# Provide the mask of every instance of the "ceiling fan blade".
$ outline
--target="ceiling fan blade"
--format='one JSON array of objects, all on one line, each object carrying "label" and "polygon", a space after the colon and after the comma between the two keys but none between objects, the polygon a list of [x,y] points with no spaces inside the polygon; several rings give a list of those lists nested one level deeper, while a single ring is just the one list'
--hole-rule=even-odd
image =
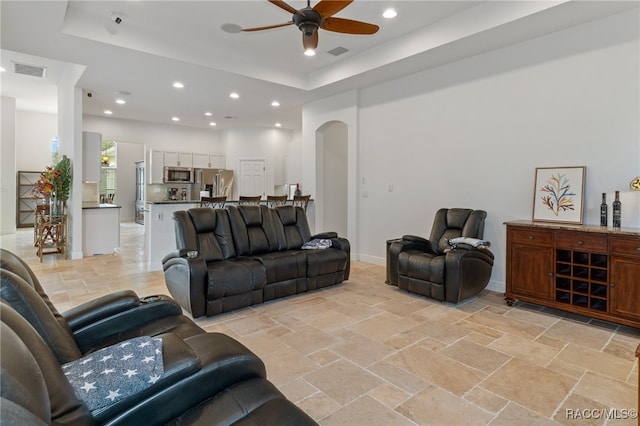
[{"label": "ceiling fan blade", "polygon": [[321,26],[322,29],[335,32],[351,34],[373,34],[380,30],[378,26],[373,24],[341,18],[334,17],[330,17],[325,19],[324,23]]},{"label": "ceiling fan blade", "polygon": [[273,25],[260,27],[248,28],[244,28],[240,31],[246,32],[249,32],[265,30],[282,27],[290,25],[294,24],[293,23],[293,21],[291,21],[286,23]]},{"label": "ceiling fan blade", "polygon": [[278,0],[267,0],[271,3],[287,11],[292,14],[294,14],[298,11],[296,9],[286,3],[286,2]]},{"label": "ceiling fan blade", "polygon": [[336,0],[322,0],[312,8],[313,10],[320,14],[324,19],[328,18],[337,13],[353,2],[353,0],[338,1]]},{"label": "ceiling fan blade", "polygon": [[312,35],[306,36],[303,33],[303,46],[305,50],[312,49],[312,50],[317,48],[318,44],[318,33],[316,30]]}]

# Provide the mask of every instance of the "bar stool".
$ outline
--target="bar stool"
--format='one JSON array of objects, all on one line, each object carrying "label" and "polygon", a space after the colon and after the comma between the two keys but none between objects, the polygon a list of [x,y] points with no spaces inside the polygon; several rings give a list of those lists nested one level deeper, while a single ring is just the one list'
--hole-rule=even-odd
[{"label": "bar stool", "polygon": [[287,195],[278,196],[274,195],[268,195],[267,198],[267,205],[272,208],[278,206],[282,206],[286,205],[287,201]]},{"label": "bar stool", "polygon": [[300,207],[306,212],[308,204],[310,199],[310,195],[300,195],[298,196],[294,196],[293,200],[292,202],[293,206]]},{"label": "bar stool", "polygon": [[220,208],[224,208],[227,196],[219,196],[217,197],[201,197],[200,205],[201,207]]},{"label": "bar stool", "polygon": [[240,196],[239,199],[239,205],[258,205],[260,204],[261,196],[259,195],[257,196]]}]

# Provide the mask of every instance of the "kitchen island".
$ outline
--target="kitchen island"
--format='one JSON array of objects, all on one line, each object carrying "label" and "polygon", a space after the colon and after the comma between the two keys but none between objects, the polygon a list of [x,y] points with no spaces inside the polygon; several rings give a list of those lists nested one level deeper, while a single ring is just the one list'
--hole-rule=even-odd
[{"label": "kitchen island", "polygon": [[199,201],[194,201],[169,200],[165,201],[149,201],[145,202],[144,216],[145,236],[145,251],[147,262],[147,266],[149,270],[162,270],[162,258],[169,253],[176,250],[174,223],[172,217],[174,211],[191,209],[200,206]]},{"label": "kitchen island", "polygon": [[83,202],[82,208],[83,238],[83,256],[88,256],[112,253],[120,246],[120,212],[121,206],[117,205],[93,202]]}]

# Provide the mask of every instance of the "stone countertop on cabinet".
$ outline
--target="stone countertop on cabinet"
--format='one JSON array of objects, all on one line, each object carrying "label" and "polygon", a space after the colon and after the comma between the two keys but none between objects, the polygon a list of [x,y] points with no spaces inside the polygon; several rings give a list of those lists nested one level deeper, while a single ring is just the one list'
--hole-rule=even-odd
[{"label": "stone countertop on cabinet", "polygon": [[160,201],[146,201],[147,204],[194,204],[199,203],[199,200],[164,200]]},{"label": "stone countertop on cabinet", "polygon": [[82,209],[94,209],[115,208],[121,208],[121,206],[113,204],[100,203],[94,202],[83,202],[82,205]]},{"label": "stone countertop on cabinet", "polygon": [[504,222],[505,225],[530,227],[555,230],[566,230],[586,232],[597,233],[602,233],[612,235],[629,235],[638,236],[640,233],[640,228],[621,227],[623,228],[604,227],[599,225],[568,224],[564,223],[542,222],[527,220],[515,220],[513,221],[508,221]]}]

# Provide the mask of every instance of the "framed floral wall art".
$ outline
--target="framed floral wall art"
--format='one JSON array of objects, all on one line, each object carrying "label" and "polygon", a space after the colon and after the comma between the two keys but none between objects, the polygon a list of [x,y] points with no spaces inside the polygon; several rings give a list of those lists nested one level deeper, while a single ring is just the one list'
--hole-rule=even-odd
[{"label": "framed floral wall art", "polygon": [[584,191],[586,172],[586,166],[573,166],[571,167],[542,167],[536,168],[535,177],[533,211],[533,221],[556,222],[575,224],[583,224]]}]

